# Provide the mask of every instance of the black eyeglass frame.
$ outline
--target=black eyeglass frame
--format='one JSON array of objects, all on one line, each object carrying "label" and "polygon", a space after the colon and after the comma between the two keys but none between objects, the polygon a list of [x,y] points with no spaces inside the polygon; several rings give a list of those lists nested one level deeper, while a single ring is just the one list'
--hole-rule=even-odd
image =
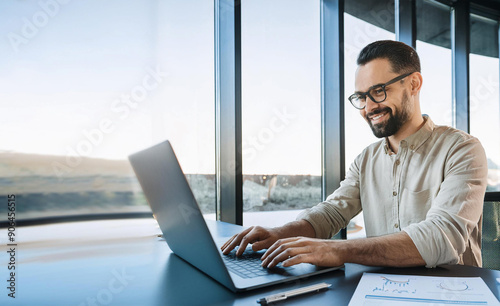
[{"label": "black eyeglass frame", "polygon": [[[365,108],[366,106],[366,96],[368,96],[372,101],[376,103],[380,103],[384,102],[387,98],[387,94],[386,89],[385,87],[405,78],[406,77],[414,73],[415,72],[408,72],[410,73],[403,74],[383,84],[377,84],[372,86],[365,92],[357,92],[353,94],[348,98],[350,102],[356,109],[361,110]],[[384,98],[380,101],[376,101],[376,99],[369,93],[374,89],[379,87],[382,88],[384,92]],[[353,100],[358,99],[356,100],[360,100],[358,96],[362,96],[365,101],[365,105],[361,107],[356,106]]]}]

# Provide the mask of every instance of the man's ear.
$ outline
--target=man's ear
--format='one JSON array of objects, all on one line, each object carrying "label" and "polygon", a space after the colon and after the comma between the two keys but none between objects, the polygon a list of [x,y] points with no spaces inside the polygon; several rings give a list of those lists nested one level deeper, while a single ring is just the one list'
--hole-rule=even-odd
[{"label": "man's ear", "polygon": [[421,89],[423,81],[423,78],[421,74],[422,73],[416,72],[412,74],[410,79],[411,91],[411,95],[413,96],[418,94]]}]

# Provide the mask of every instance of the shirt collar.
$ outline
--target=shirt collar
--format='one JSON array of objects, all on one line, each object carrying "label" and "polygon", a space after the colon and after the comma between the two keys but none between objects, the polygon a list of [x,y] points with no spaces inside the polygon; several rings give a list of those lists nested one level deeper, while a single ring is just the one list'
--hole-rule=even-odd
[{"label": "shirt collar", "polygon": [[[400,142],[400,148],[409,147],[411,151],[416,151],[431,135],[435,126],[435,125],[428,115],[423,115],[424,123],[422,127],[418,131],[411,135],[406,138]],[[395,154],[390,147],[387,136],[384,141],[384,145],[385,153],[390,155]]]}]

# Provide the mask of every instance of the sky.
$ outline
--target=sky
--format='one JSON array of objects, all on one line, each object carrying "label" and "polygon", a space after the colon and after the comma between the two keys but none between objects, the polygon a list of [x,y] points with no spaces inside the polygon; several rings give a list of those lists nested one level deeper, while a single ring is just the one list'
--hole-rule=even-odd
[{"label": "sky", "polygon": [[[0,111],[3,115],[0,131],[0,151],[70,156],[74,155],[123,160],[130,154],[169,138],[186,173],[215,173],[214,45],[213,2],[209,1],[110,0],[106,1],[88,0],[60,4],[54,1],[1,1],[0,10]],[[243,170],[245,174],[321,174],[320,78],[320,53],[319,0],[242,1],[242,56]],[[490,159],[500,165],[499,61],[471,54],[471,133],[481,139]],[[421,95],[422,111],[430,115],[436,124],[451,124],[451,50],[419,42],[416,47],[421,58],[424,83]],[[346,96],[354,90],[355,56],[364,45],[377,39],[394,39],[394,34],[377,28],[346,14],[345,39],[346,46],[345,83]],[[347,166],[366,145],[377,140],[359,114],[346,100],[346,159]]]}]

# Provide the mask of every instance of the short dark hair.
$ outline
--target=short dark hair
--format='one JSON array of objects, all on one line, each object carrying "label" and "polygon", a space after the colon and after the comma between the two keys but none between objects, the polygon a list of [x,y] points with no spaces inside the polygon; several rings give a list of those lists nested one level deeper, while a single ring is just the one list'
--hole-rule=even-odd
[{"label": "short dark hair", "polygon": [[358,66],[364,65],[373,60],[381,58],[386,59],[390,62],[393,72],[398,74],[414,72],[416,71],[420,72],[421,70],[419,57],[415,49],[401,42],[389,40],[382,40],[380,41],[376,41],[364,47],[359,54],[357,61]]}]

